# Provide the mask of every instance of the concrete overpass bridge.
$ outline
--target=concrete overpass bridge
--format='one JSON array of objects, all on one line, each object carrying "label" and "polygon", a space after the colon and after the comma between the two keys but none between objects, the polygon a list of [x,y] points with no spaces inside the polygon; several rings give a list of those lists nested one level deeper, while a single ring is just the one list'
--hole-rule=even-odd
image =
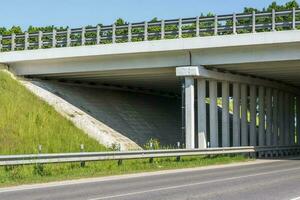
[{"label": "concrete overpass bridge", "polygon": [[[259,13],[239,14],[156,21],[121,25],[86,27],[78,29],[56,30],[49,32],[27,33],[19,35],[0,36],[0,63],[8,65],[9,69],[17,75],[41,80],[49,86],[59,88],[65,99],[78,107],[82,106],[71,100],[74,94],[88,102],[87,104],[94,110],[98,109],[100,113],[91,112],[90,114],[127,137],[140,144],[153,137],[166,139],[165,144],[173,144],[181,139],[181,126],[184,130],[184,141],[186,148],[197,148],[237,146],[292,145],[300,142],[300,99],[300,29],[300,9]],[[116,89],[124,92],[116,94],[94,88]],[[134,120],[130,119],[131,114],[123,112],[129,107],[134,110]],[[181,109],[180,101],[182,99],[183,115],[182,120],[180,115]],[[122,120],[117,121],[115,112],[122,116]],[[118,109],[112,110],[106,108],[117,105]],[[79,82],[86,87],[80,89]],[[61,82],[53,82],[49,80],[60,80]],[[72,82],[72,87],[65,85]],[[153,99],[153,95],[160,96]]]}]

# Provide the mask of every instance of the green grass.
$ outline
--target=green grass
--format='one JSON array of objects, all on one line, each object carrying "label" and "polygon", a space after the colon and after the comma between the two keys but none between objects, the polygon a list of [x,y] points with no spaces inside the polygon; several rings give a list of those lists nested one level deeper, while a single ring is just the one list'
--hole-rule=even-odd
[{"label": "green grass", "polygon": [[84,144],[86,151],[101,151],[106,149],[96,141],[90,138],[66,119],[59,114],[50,106],[31,93],[24,87],[7,73],[3,71],[0,71],[0,154],[12,154],[37,153],[39,145],[42,145],[42,151],[47,153],[60,152],[73,152],[80,151],[80,144]]},{"label": "green grass", "polygon": [[127,173],[147,172],[161,170],[184,168],[188,168],[211,165],[224,164],[247,161],[247,159],[241,156],[231,157],[223,156],[205,157],[200,156],[196,157],[183,157],[179,162],[174,158],[167,158],[155,159],[153,163],[149,163],[149,159],[133,160],[127,160],[123,161],[122,165],[118,166],[117,161],[103,161],[86,163],[85,167],[80,167],[80,163],[55,164],[23,166],[13,167],[0,167],[0,187],[23,184],[33,183],[37,183],[53,181],[91,177],[96,177],[112,175],[129,174]]},{"label": "green grass", "polygon": [[[8,73],[0,70],[0,155],[38,153],[38,145],[42,145],[42,153],[67,152],[76,152],[80,151],[80,144],[85,144],[85,151],[105,151],[107,149],[75,127],[71,122],[64,118],[59,114],[50,106],[31,93],[17,81],[12,78]],[[219,156],[210,158],[197,156],[199,157],[187,157],[183,158],[178,162],[173,158],[155,159],[154,163],[149,163],[149,159],[123,161],[123,165],[119,166],[116,161],[88,162],[85,167],[80,167],[80,163],[57,164],[37,165],[5,167],[0,167],[0,186],[6,186],[23,184],[28,183],[35,183],[88,177],[92,177],[130,173],[161,170],[180,168],[195,167],[217,164],[233,163],[248,160],[240,156],[236,157],[229,157]]]}]

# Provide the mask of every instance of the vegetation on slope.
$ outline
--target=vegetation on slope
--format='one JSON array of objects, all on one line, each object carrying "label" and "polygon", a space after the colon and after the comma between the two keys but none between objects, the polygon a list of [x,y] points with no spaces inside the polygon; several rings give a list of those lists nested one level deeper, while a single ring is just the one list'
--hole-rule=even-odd
[{"label": "vegetation on slope", "polygon": [[42,151],[47,153],[58,152],[75,152],[80,151],[80,144],[84,144],[87,151],[101,151],[105,149],[104,147],[77,128],[69,121],[59,114],[50,106],[31,93],[17,81],[12,78],[9,74],[3,71],[0,71],[0,150],[0,154],[12,154],[37,153],[39,145],[42,145]]}]

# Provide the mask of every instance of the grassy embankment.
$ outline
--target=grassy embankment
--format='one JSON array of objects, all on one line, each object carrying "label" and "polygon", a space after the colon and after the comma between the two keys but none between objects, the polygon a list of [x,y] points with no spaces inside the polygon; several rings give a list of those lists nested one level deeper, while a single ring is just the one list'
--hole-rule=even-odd
[{"label": "grassy embankment", "polygon": [[[106,148],[90,138],[80,130],[75,127],[72,123],[61,116],[50,106],[25,89],[22,85],[15,80],[6,72],[0,71],[0,155],[13,154],[38,153],[38,145],[42,145],[42,153],[67,152],[76,152],[80,151],[80,144],[84,144],[86,151],[103,151],[107,150]],[[95,162],[87,163],[85,167],[80,167],[80,163],[39,165],[6,167],[0,167],[0,186],[14,185],[28,183],[46,182],[50,181],[100,176],[158,170],[180,168],[202,166],[216,164],[222,164],[247,160],[241,156],[236,157],[214,157],[210,158],[204,157],[187,157],[176,163],[175,158],[157,159],[152,164],[147,160],[134,160],[124,161],[122,166],[118,166],[116,161]]]}]

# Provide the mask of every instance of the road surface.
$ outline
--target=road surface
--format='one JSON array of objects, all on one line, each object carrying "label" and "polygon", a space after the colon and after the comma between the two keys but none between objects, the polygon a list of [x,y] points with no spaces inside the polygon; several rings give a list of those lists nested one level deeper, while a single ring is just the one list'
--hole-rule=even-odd
[{"label": "road surface", "polygon": [[295,159],[291,160],[271,161],[256,161],[248,163],[222,166],[192,169],[176,170],[161,172],[157,172],[101,178],[62,182],[6,188],[0,189],[0,199],[5,200],[104,200],[186,200],[213,199],[231,200],[240,199],[264,199],[293,200],[300,199],[300,159]]}]

